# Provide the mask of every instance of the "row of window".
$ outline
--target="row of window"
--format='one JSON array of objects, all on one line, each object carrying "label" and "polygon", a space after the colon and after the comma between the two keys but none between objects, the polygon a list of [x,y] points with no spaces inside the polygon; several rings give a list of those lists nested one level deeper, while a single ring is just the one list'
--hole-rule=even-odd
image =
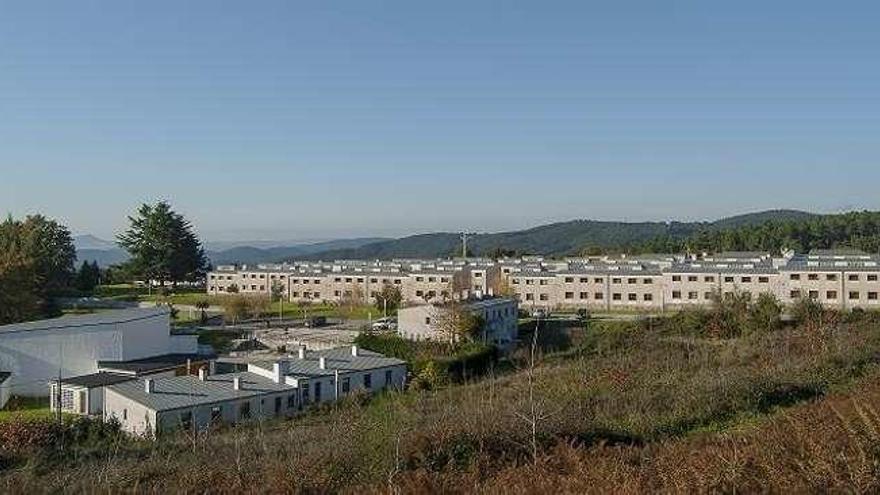
[{"label": "row of window", "polygon": [[[633,293],[629,293],[625,295],[627,301],[639,301],[639,294]],[[624,300],[624,294],[620,293],[612,293],[612,301],[620,301]],[[586,292],[580,292],[578,296],[579,300],[586,300],[590,299],[590,293]],[[596,292],[592,294],[594,300],[604,300],[604,292]],[[653,294],[649,293],[644,293],[641,300],[648,302],[653,301]],[[575,292],[565,292],[565,300],[571,300],[575,299]],[[525,301],[534,301],[535,299],[533,293],[525,293]],[[538,296],[540,301],[548,301],[550,297],[546,294],[539,294]],[[517,298],[521,297],[518,293]]]},{"label": "row of window", "polygon": [[[286,396],[286,405],[288,410],[300,409],[311,402],[310,387],[308,383],[304,383],[301,390],[301,402],[297,403],[298,395],[293,393]],[[248,400],[237,404],[239,422],[251,418],[251,401]],[[181,411],[179,417],[180,427],[185,430],[191,430],[193,426],[192,410]],[[224,404],[219,404],[211,407],[211,424],[216,425],[223,422]],[[272,399],[272,409],[275,415],[280,415],[283,410],[282,406],[285,401],[285,397],[277,396]],[[340,394],[348,394],[351,390],[350,377],[342,377],[340,381]],[[322,382],[314,382],[314,401],[319,404],[322,399]],[[362,376],[364,389],[372,390],[372,373],[367,373]],[[385,370],[385,386],[390,388],[393,384],[393,370]],[[261,402],[261,409],[266,411],[267,399],[263,398]],[[123,409],[123,420],[127,419],[127,409]]]},{"label": "row of window", "polygon": [[[838,291],[830,290],[825,292],[825,299],[830,300],[838,300]],[[850,291],[847,295],[849,300],[860,300],[862,297],[862,293],[855,291]],[[803,293],[799,290],[792,290],[790,293],[790,299],[798,299],[802,297]],[[878,300],[878,292],[867,292],[866,296],[867,300],[876,301]],[[812,290],[807,292],[808,297],[812,299],[819,299],[820,295],[819,291]]]},{"label": "row of window", "polygon": [[[847,274],[847,280],[850,281],[857,282],[862,280],[862,275],[858,274]],[[878,282],[878,274],[866,274],[864,276],[866,281],[871,282]],[[837,274],[825,274],[824,279],[827,281],[836,281],[840,278]],[[807,280],[816,281],[820,280],[820,274],[814,273],[809,273],[807,276]],[[790,276],[790,280],[797,281],[802,279],[802,274],[791,273]]]},{"label": "row of window", "polygon": [[[755,277],[749,276],[740,276],[740,283],[752,283],[755,281]],[[703,282],[708,283],[715,283],[717,277],[710,275],[703,276]],[[766,284],[770,282],[770,278],[767,276],[760,276],[756,278],[758,283]],[[736,283],[736,277],[732,276],[725,276],[723,279],[724,283]],[[691,275],[686,277],[688,282],[699,282],[699,276]],[[683,282],[683,277],[679,275],[672,275],[672,282]]]}]

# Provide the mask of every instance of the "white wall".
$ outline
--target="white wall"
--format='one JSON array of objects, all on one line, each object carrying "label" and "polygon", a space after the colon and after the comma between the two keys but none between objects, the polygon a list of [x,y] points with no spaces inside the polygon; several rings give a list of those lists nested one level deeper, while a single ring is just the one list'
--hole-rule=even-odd
[{"label": "white wall", "polygon": [[0,370],[9,371],[13,374],[4,384],[11,388],[11,394],[16,395],[43,397],[48,394],[47,383],[58,378],[59,372],[65,378],[98,372],[97,360],[130,360],[171,353],[170,317],[166,314],[137,321],[106,325],[42,329],[16,330],[12,325],[0,332]]},{"label": "white wall", "polygon": [[120,423],[122,430],[132,434],[141,436],[154,434],[156,429],[156,412],[141,405],[115,392],[111,389],[107,388],[104,393],[104,420],[108,421],[112,418],[116,418]]},{"label": "white wall", "polygon": [[10,393],[9,383],[8,379],[5,383],[0,383],[0,410],[5,406],[9,399],[11,394]]}]

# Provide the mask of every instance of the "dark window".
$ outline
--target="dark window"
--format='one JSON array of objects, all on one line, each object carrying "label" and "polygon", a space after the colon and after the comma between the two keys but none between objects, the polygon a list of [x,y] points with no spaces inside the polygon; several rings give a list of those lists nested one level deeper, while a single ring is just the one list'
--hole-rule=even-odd
[{"label": "dark window", "polygon": [[388,387],[392,385],[393,379],[393,375],[392,370],[386,370],[385,373],[385,383],[386,387]]},{"label": "dark window", "polygon": [[251,417],[251,404],[249,400],[240,404],[239,411],[239,416],[241,420],[247,419]]},{"label": "dark window", "polygon": [[274,410],[276,415],[280,414],[280,413],[282,409],[282,397],[278,396],[277,395],[274,399]]},{"label": "dark window", "polygon": [[369,372],[363,376],[363,381],[365,389],[369,389],[368,390],[372,388],[372,376]]},{"label": "dark window", "polygon": [[342,380],[342,393],[345,394],[349,393],[350,389],[350,378],[345,376]]},{"label": "dark window", "polygon": [[187,411],[180,414],[180,426],[183,431],[191,431],[193,426],[192,419],[193,416],[191,411]]},{"label": "dark window", "polygon": [[222,406],[215,406],[211,408],[211,424],[217,424],[222,422]]},{"label": "dark window", "polygon": [[315,402],[320,402],[322,399],[322,383],[320,382],[316,382],[315,385]]}]

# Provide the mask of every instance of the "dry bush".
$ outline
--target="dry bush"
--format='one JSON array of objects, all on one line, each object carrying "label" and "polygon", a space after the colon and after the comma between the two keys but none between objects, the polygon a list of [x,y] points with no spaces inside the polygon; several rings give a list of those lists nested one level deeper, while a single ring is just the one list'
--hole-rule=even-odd
[{"label": "dry bush", "polygon": [[[880,354],[880,338],[873,324],[851,324],[828,334],[820,346],[808,334],[791,328],[737,339],[703,340],[632,324],[595,328],[579,350],[548,357],[534,371],[534,399],[545,411],[537,427],[538,457],[534,462],[530,434],[517,413],[529,409],[523,372],[508,373],[478,382],[429,392],[392,393],[367,402],[351,401],[286,422],[255,423],[197,439],[174,437],[102,450],[80,460],[56,463],[50,471],[25,464],[0,473],[0,491],[94,491],[201,492],[207,490],[222,492],[519,492],[763,491],[763,482],[779,491],[871,491],[877,477],[872,468],[880,447],[876,410],[880,405],[880,386],[874,386]],[[858,397],[858,405],[839,393],[859,380],[872,386]]]}]

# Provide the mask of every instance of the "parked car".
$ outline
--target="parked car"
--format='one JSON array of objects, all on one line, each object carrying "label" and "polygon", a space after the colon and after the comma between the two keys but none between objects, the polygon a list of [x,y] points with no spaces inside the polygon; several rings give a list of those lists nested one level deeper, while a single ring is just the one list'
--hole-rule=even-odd
[{"label": "parked car", "polygon": [[310,318],[305,321],[305,326],[309,328],[313,328],[325,326],[327,323],[327,318],[323,316],[316,316]]},{"label": "parked car", "polygon": [[397,324],[396,319],[389,317],[376,320],[372,325],[372,329],[376,331],[387,330],[397,330]]}]

